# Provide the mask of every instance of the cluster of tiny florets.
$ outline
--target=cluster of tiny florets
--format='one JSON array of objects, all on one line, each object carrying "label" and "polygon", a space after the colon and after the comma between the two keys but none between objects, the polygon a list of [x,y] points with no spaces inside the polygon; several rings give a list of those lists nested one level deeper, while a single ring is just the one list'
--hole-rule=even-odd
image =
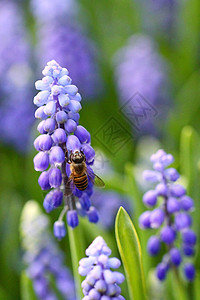
[{"label": "cluster of tiny florets", "polygon": [[[92,181],[88,179],[88,186],[86,190],[81,191],[76,188],[71,186],[71,196],[65,197],[65,187],[67,179],[69,179],[71,173],[70,166],[66,161],[66,152],[69,153],[82,150],[86,159],[86,163],[88,170],[94,161],[95,152],[90,143],[90,134],[83,126],[79,125],[79,112],[81,108],[81,96],[78,92],[78,88],[72,84],[72,80],[69,76],[69,71],[65,68],[61,68],[55,60],[49,62],[43,71],[44,79],[36,81],[35,86],[40,92],[34,97],[34,104],[38,106],[34,116],[41,120],[37,128],[40,134],[34,141],[35,149],[40,152],[34,157],[34,169],[42,172],[38,180],[39,184],[43,190],[50,190],[45,197],[43,205],[48,213],[61,205],[64,199],[65,210],[67,213],[67,221],[69,226],[74,227],[78,226],[78,216],[77,211],[88,216],[89,221],[94,222],[98,222],[98,216],[97,212],[93,206],[91,206],[90,197],[93,191],[93,185]],[[62,218],[60,218],[54,225],[54,233],[58,238],[62,238],[65,234],[66,230]],[[80,200],[75,202],[75,195]]]},{"label": "cluster of tiny florets", "polygon": [[[196,243],[196,235],[191,228],[192,224],[192,220],[190,213],[194,208],[194,204],[192,199],[186,195],[186,190],[182,185],[175,183],[179,179],[179,174],[175,168],[166,168],[175,161],[171,154],[166,154],[163,150],[159,150],[150,157],[153,164],[153,170],[148,170],[144,171],[144,179],[157,183],[155,189],[146,192],[143,197],[143,201],[146,206],[155,209],[146,211],[141,215],[139,220],[141,228],[146,229],[158,229],[161,227],[160,231],[155,235],[151,236],[147,245],[147,249],[150,255],[155,256],[161,251],[161,243],[164,243],[167,247],[167,254],[163,257],[163,261],[157,266],[157,271],[156,271],[158,279],[164,280],[168,271],[171,266],[178,267],[180,266],[184,256],[190,258],[194,253],[194,247]],[[186,262],[183,267],[185,276],[187,280],[192,281],[195,275],[195,270],[193,264],[189,262]],[[180,236],[181,238],[181,249],[176,245]]]},{"label": "cluster of tiny florets", "polygon": [[34,201],[28,201],[23,209],[21,227],[22,239],[22,243],[24,251],[24,261],[26,265],[26,272],[29,278],[31,279],[35,293],[40,300],[56,300],[57,298],[54,288],[51,287],[51,282],[54,281],[56,289],[57,289],[64,299],[75,300],[75,290],[74,281],[70,271],[64,264],[64,256],[61,250],[60,250],[49,232],[49,221],[47,216],[41,212],[38,204]]},{"label": "cluster of tiny florets", "polygon": [[105,242],[102,237],[98,236],[86,250],[86,254],[88,257],[80,260],[79,264],[79,272],[81,276],[86,276],[86,279],[82,282],[82,286],[83,292],[85,296],[82,300],[111,300],[109,299],[118,300],[124,300],[124,297],[120,295],[121,293],[121,289],[118,285],[124,281],[124,275],[116,271],[112,271],[109,269],[116,269],[120,267],[120,263],[119,259],[115,258],[109,258],[111,251]]}]

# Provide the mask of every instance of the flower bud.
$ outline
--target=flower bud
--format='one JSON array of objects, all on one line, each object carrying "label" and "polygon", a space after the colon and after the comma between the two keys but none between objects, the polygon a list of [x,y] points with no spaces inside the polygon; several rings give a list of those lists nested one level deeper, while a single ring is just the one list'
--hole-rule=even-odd
[{"label": "flower bud", "polygon": [[54,119],[50,118],[47,118],[49,119],[46,119],[43,126],[44,130],[48,132],[52,132],[55,128],[56,127],[56,123]]},{"label": "flower bud", "polygon": [[65,159],[65,155],[61,147],[57,146],[54,146],[53,148],[52,146],[49,157],[50,161],[51,164],[62,163],[63,163]]},{"label": "flower bud", "polygon": [[54,168],[50,170],[49,173],[49,183],[52,188],[57,188],[61,185],[62,179],[62,175],[60,169],[56,168]]},{"label": "flower bud", "polygon": [[179,184],[175,184],[171,186],[170,191],[172,196],[177,197],[181,197],[181,196],[185,195],[186,191],[184,187],[181,185]]},{"label": "flower bud", "polygon": [[176,237],[176,233],[175,232],[172,228],[173,227],[167,226],[166,226],[162,228],[161,233],[160,232],[161,239],[164,243],[169,244],[173,243],[173,241],[174,241]]},{"label": "flower bud", "polygon": [[51,187],[49,183],[49,173],[48,171],[44,171],[44,173],[43,171],[39,177],[38,182],[42,190],[47,190],[51,188]]},{"label": "flower bud", "polygon": [[65,130],[69,133],[73,133],[76,129],[77,128],[77,124],[74,120],[70,119],[68,119],[64,126],[65,126]]},{"label": "flower bud", "polygon": [[91,139],[90,134],[83,126],[79,125],[78,124],[76,131],[75,130],[74,135],[78,137],[78,138],[82,144],[85,143],[90,143]]},{"label": "flower bud", "polygon": [[183,213],[178,213],[175,217],[175,225],[177,230],[181,230],[189,227],[192,225],[192,220],[190,216],[186,213],[182,212]]},{"label": "flower bud", "polygon": [[67,114],[65,113],[67,112],[62,111],[58,111],[56,114],[56,121],[60,124],[62,124],[66,122],[68,118]]},{"label": "flower bud", "polygon": [[186,196],[181,197],[180,201],[180,205],[182,210],[189,211],[194,208],[194,203],[192,199],[193,198],[189,198],[191,197],[184,195]]},{"label": "flower bud", "polygon": [[86,159],[87,163],[92,163],[94,160],[95,156],[95,152],[93,148],[88,144],[83,144],[82,147],[82,151],[84,152]]},{"label": "flower bud", "polygon": [[66,148],[67,146],[68,151],[71,151],[80,150],[81,146],[81,144],[79,140],[76,136],[72,135],[71,135],[67,137]]},{"label": "flower bud", "polygon": [[97,223],[99,219],[99,217],[97,211],[95,207],[91,206],[87,212],[88,220],[93,223]]},{"label": "flower bud", "polygon": [[146,211],[142,213],[139,219],[139,223],[141,228],[149,228],[151,227],[150,218],[151,213],[150,211]]},{"label": "flower bud", "polygon": [[67,138],[66,134],[64,129],[60,128],[59,128],[55,130],[52,136],[52,138],[55,144],[62,144],[66,142]]},{"label": "flower bud", "polygon": [[63,221],[56,221],[54,224],[54,236],[60,240],[64,237],[65,237],[66,233],[66,229],[65,225]]},{"label": "flower bud", "polygon": [[79,223],[77,211],[75,210],[71,210],[67,212],[67,222],[69,226],[73,228],[77,227]]},{"label": "flower bud", "polygon": [[180,249],[174,248],[173,247],[170,251],[170,255],[172,263],[176,266],[179,266],[182,260],[180,251],[178,250]]},{"label": "flower bud", "polygon": [[174,197],[169,197],[167,201],[167,211],[170,213],[174,213],[179,211],[180,209],[180,205],[176,198]]},{"label": "flower bud", "polygon": [[147,248],[148,253],[153,256],[157,255],[159,253],[160,249],[160,241],[158,237],[156,236],[151,236],[148,241]]},{"label": "flower bud", "polygon": [[48,153],[44,152],[39,152],[34,158],[34,169],[37,171],[43,171],[47,169],[49,164],[49,157]]},{"label": "flower bud", "polygon": [[156,209],[151,212],[150,221],[152,229],[153,228],[159,228],[162,224],[164,220],[165,216],[163,210],[159,208]]},{"label": "flower bud", "polygon": [[50,149],[52,146],[53,142],[51,136],[47,134],[44,134],[40,136],[39,142],[39,146],[40,150],[46,151],[50,150]]},{"label": "flower bud", "polygon": [[163,281],[166,277],[167,272],[168,268],[166,264],[162,263],[158,264],[158,265],[156,269],[156,273],[157,277],[160,281]]},{"label": "flower bud", "polygon": [[146,192],[143,197],[143,203],[146,205],[151,207],[152,206],[156,205],[157,201],[157,194],[155,190],[150,190]]},{"label": "flower bud", "polygon": [[195,276],[195,270],[194,265],[190,263],[186,263],[184,266],[184,272],[187,279],[187,280],[192,281],[193,281],[193,280]]}]

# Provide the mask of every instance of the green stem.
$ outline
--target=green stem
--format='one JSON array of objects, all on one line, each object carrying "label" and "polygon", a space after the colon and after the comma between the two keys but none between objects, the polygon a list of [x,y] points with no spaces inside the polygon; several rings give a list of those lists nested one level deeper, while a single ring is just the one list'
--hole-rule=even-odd
[{"label": "green stem", "polygon": [[79,275],[78,270],[79,263],[80,259],[84,257],[84,252],[85,246],[84,248],[81,230],[80,225],[79,226],[73,229],[72,228],[68,226],[69,241],[70,245],[71,257],[72,261],[73,273],[75,281],[76,298],[77,300],[81,300],[83,297],[83,295],[81,287],[82,277]]}]

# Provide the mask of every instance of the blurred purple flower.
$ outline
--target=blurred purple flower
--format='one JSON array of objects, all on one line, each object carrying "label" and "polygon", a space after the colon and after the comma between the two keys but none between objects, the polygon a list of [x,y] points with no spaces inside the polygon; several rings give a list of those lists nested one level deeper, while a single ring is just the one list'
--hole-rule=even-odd
[{"label": "blurred purple flower", "polygon": [[75,16],[73,15],[76,15],[78,8],[76,1],[77,0],[69,0],[65,1],[61,0],[56,0],[52,1],[46,0],[38,1],[40,0],[32,0],[30,1],[31,11],[32,13],[36,19],[40,24],[47,22],[51,22],[60,19],[67,18],[71,18]]},{"label": "blurred purple flower", "polygon": [[130,214],[132,211],[131,203],[130,199],[126,196],[125,195],[121,195],[118,193],[114,191],[103,191],[95,190],[94,194],[92,195],[91,200],[95,205],[98,211],[99,215],[99,221],[101,225],[105,228],[109,229],[113,227],[116,215],[117,212],[120,206],[124,207]]},{"label": "blurred purple flower", "polygon": [[74,300],[75,298],[74,282],[71,274],[68,268],[64,264],[64,256],[53,239],[49,232],[49,222],[48,217],[41,212],[38,204],[34,201],[28,201],[25,206],[22,213],[21,226],[22,244],[25,251],[24,256],[24,260],[27,266],[27,274],[33,283],[33,287],[39,300],[53,299],[57,300],[57,297],[50,285],[51,284],[49,276],[55,281],[55,285],[57,289],[66,300]]},{"label": "blurred purple flower", "polygon": [[[163,257],[162,262],[158,264],[156,271],[157,276],[159,280],[164,280],[170,267],[179,267],[182,261],[182,257],[187,256],[192,256],[194,253],[194,247],[196,243],[196,234],[190,228],[192,224],[192,219],[189,213],[194,207],[193,201],[190,197],[186,196],[186,190],[182,185],[174,183],[179,179],[179,174],[175,168],[168,168],[174,161],[174,157],[170,154],[166,153],[161,149],[152,155],[150,160],[153,164],[153,170],[146,170],[144,173],[144,179],[157,184],[154,190],[147,191],[143,197],[144,204],[149,208],[155,208],[152,210],[145,211],[139,218],[140,227],[143,229],[157,229],[161,227],[160,231],[157,231],[157,234],[150,237],[147,244],[147,250],[151,256],[155,256],[160,252],[162,242],[167,246],[167,253]],[[186,263],[184,267],[185,276],[187,280],[192,281],[195,275],[194,265]],[[180,235],[183,243],[180,250],[180,243],[177,241]],[[155,176],[157,179],[155,182]]]},{"label": "blurred purple flower", "polygon": [[27,150],[27,144],[29,139],[31,126],[34,120],[32,116],[33,108],[32,104],[29,100],[31,96],[30,80],[32,76],[30,64],[30,46],[29,46],[23,21],[23,17],[21,11],[15,3],[11,1],[1,1],[0,6],[0,38],[1,42],[0,51],[0,81],[1,85],[0,90],[1,95],[0,108],[0,126],[1,128],[0,139],[7,143],[8,143],[17,148],[18,150],[23,151]]},{"label": "blurred purple flower", "polygon": [[[152,21],[152,27],[155,26],[154,30],[158,32],[164,32],[169,36],[172,34],[176,17],[176,13],[178,2],[177,0],[152,0],[148,1],[144,0],[145,4],[149,8],[149,12],[152,13],[152,17],[147,19],[149,19],[150,23],[153,18],[154,22],[154,25]],[[147,26],[148,22],[146,22]]]},{"label": "blurred purple flower", "polygon": [[63,24],[60,22],[54,22],[50,24],[46,24],[41,28],[39,29],[40,39],[37,45],[38,61],[40,62],[40,66],[44,66],[47,61],[54,59],[59,62],[60,65],[67,67],[72,77],[75,84],[79,86],[79,91],[83,94],[85,99],[92,97],[98,94],[100,91],[102,84],[99,74],[97,63],[96,49],[90,40],[85,36],[77,25],[72,25],[68,23]]},{"label": "blurred purple flower", "polygon": [[102,80],[99,73],[97,49],[89,38],[86,37],[82,29],[82,25],[79,24],[74,16],[78,12],[78,7],[75,1],[64,1],[60,0],[52,1],[45,0],[41,6],[41,1],[37,0],[32,0],[31,4],[33,8],[33,13],[36,18],[37,31],[36,58],[39,63],[39,69],[45,65],[47,61],[54,60],[58,61],[58,63],[69,70],[75,84],[79,86],[80,92],[84,94],[85,99],[91,98],[97,96],[102,87]]},{"label": "blurred purple flower", "polygon": [[121,295],[121,289],[119,286],[124,280],[124,275],[116,271],[112,271],[111,269],[118,269],[121,264],[120,260],[114,257],[110,259],[111,251],[101,236],[98,236],[86,250],[87,258],[82,258],[79,263],[79,274],[86,277],[82,284],[83,293],[85,296],[82,300],[97,299],[115,299],[122,300],[126,299]]},{"label": "blurred purple flower", "polygon": [[[167,114],[167,96],[166,89],[167,85],[166,66],[162,58],[157,51],[156,46],[149,36],[135,35],[130,38],[126,46],[117,52],[114,59],[115,71],[115,79],[119,93],[120,100],[122,107],[125,105],[124,109],[129,111],[125,112],[131,122],[138,126],[138,131],[144,134],[149,133],[154,135],[158,133],[158,127],[159,121],[163,120],[162,116]],[[157,112],[157,116],[147,115],[141,110],[145,107],[146,111],[154,110]],[[130,114],[130,105],[133,110],[133,114],[131,116]],[[137,118],[138,116],[139,124],[136,124]]]}]

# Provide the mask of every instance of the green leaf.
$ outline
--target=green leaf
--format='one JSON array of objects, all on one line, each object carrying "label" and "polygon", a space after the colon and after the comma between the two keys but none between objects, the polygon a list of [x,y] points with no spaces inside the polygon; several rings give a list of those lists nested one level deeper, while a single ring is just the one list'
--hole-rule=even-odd
[{"label": "green leaf", "polygon": [[199,184],[200,178],[200,172],[198,167],[200,148],[200,142],[199,137],[197,133],[192,127],[188,126],[187,126],[185,127],[184,127],[181,134],[180,145],[180,167],[181,175],[183,175],[186,180],[187,193],[194,199],[195,205],[195,210],[193,214],[197,228],[198,230],[198,224],[200,204],[199,200],[200,188]]},{"label": "green leaf", "polygon": [[116,219],[115,228],[116,240],[125,271],[127,280],[130,297],[131,300],[143,300],[147,299],[146,296],[146,290],[144,276],[142,259],[141,248],[137,233],[131,220],[124,208],[120,207]]},{"label": "green leaf", "polygon": [[37,300],[37,298],[34,292],[31,280],[27,276],[25,271],[23,271],[21,275],[21,299],[24,300]]},{"label": "green leaf", "polygon": [[80,225],[73,229],[72,228],[68,226],[68,230],[70,247],[72,263],[74,279],[75,279],[76,294],[76,298],[78,299],[82,299],[83,297],[83,295],[81,287],[82,277],[79,275],[78,270],[79,262],[84,256],[84,251],[85,247],[83,243],[82,235],[82,231],[81,230]]}]

